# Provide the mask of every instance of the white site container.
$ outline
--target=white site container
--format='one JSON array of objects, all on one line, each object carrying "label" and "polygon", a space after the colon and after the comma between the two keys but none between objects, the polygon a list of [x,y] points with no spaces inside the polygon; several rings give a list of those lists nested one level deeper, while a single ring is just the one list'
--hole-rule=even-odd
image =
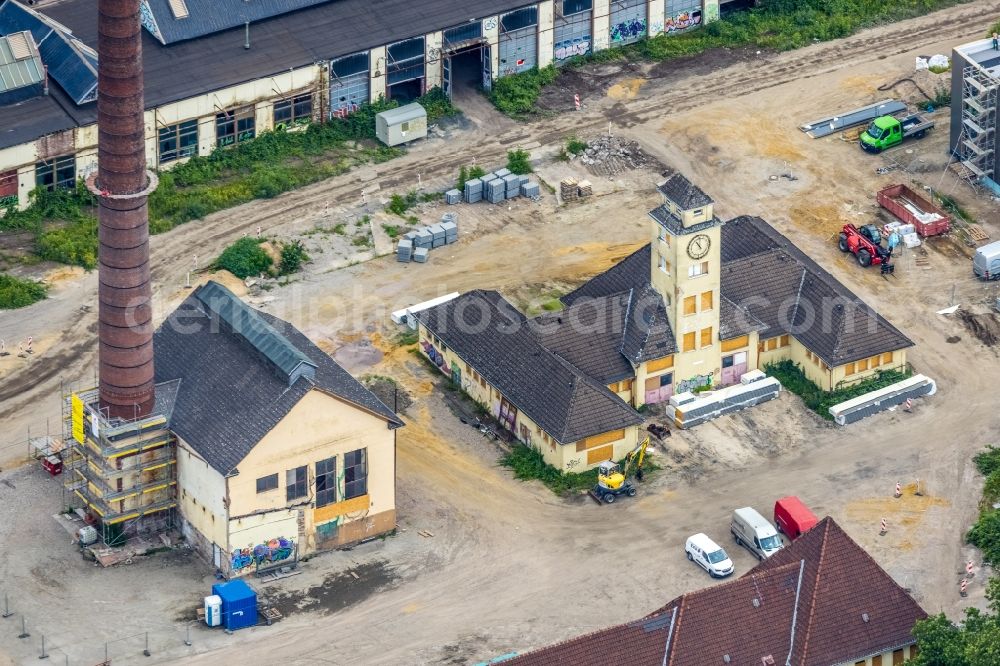
[{"label": "white site container", "polygon": [[409,142],[427,136],[427,125],[426,110],[418,103],[413,103],[404,106],[381,112],[376,115],[376,137],[388,146],[394,146]]}]

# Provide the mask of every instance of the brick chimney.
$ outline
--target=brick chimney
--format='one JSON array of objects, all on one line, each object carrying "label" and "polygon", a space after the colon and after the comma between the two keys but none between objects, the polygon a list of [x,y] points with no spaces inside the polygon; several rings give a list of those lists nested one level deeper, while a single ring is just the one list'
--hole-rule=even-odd
[{"label": "brick chimney", "polygon": [[98,0],[98,171],[87,179],[87,185],[99,200],[99,364],[100,407],[111,417],[131,419],[148,415],[154,406],[153,332],[148,238],[149,234],[147,200],[157,183],[155,175],[146,169],[145,149],[142,52],[139,10],[140,0]]}]

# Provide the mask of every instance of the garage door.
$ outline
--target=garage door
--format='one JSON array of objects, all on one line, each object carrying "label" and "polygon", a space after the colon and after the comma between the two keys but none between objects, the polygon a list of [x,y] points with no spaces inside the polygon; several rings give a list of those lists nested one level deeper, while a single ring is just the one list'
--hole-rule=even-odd
[{"label": "garage door", "polygon": [[623,45],[637,41],[647,34],[646,0],[611,0],[610,29],[610,41],[613,46]]},{"label": "garage door", "polygon": [[557,0],[554,36],[554,58],[557,63],[576,56],[585,55],[592,50],[592,0]]},{"label": "garage door", "polygon": [[369,102],[369,89],[370,85],[369,70],[369,53],[366,51],[334,60],[330,64],[330,117],[344,117],[357,110],[361,105]]},{"label": "garage door", "polygon": [[390,45],[387,49],[387,61],[386,68],[388,85],[392,85],[422,78],[424,77],[424,37],[419,37]]},{"label": "garage door", "polygon": [[537,56],[537,7],[530,7],[506,14],[501,16],[499,34],[499,56],[500,76],[521,72],[536,66],[538,61]]},{"label": "garage door", "polygon": [[663,32],[667,33],[685,30],[700,25],[702,20],[701,0],[666,0],[664,4],[665,10],[664,27]]}]

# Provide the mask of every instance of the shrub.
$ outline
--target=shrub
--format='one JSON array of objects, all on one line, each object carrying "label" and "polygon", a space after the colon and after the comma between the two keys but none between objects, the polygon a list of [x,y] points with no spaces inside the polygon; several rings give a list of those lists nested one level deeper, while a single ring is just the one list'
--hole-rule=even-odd
[{"label": "shrub", "polygon": [[993,565],[1000,564],[1000,509],[990,509],[983,511],[977,521],[969,531],[966,536],[967,541],[983,551],[984,560]]},{"label": "shrub", "polygon": [[272,265],[272,259],[260,245],[260,241],[255,238],[245,237],[238,240],[226,248],[215,262],[215,266],[229,271],[234,275],[242,279],[266,272]]},{"label": "shrub", "polygon": [[43,283],[31,280],[20,279],[6,274],[0,274],[0,309],[15,309],[30,305],[45,298],[48,287]]},{"label": "shrub", "polygon": [[394,239],[398,236],[400,232],[400,227],[393,225],[382,224],[382,228],[385,232],[390,238]]},{"label": "shrub", "polygon": [[401,217],[405,217],[406,212],[411,208],[417,204],[419,200],[419,196],[416,191],[411,190],[404,195],[396,194],[391,195],[389,204],[386,206],[386,210]]},{"label": "shrub", "polygon": [[463,192],[466,183],[469,179],[468,168],[464,165],[460,167],[456,188],[457,189]]},{"label": "shrub", "polygon": [[280,275],[288,275],[298,271],[304,262],[310,260],[300,240],[295,240],[289,243],[286,243],[282,246],[280,256]]},{"label": "shrub", "polygon": [[96,219],[86,217],[65,226],[54,227],[42,232],[36,239],[36,253],[43,259],[71,265],[77,265],[89,270],[95,268],[97,264],[98,245],[97,230],[98,223]]},{"label": "shrub", "polygon": [[807,377],[801,367],[789,359],[766,364],[764,368],[766,373],[778,379],[784,388],[800,397],[807,407],[826,419],[833,420],[828,410],[831,406],[900,381],[908,376],[908,373],[895,370],[880,371],[871,377],[849,386],[826,392]]},{"label": "shrub", "polygon": [[591,488],[597,481],[597,469],[581,473],[563,473],[551,465],[545,462],[541,452],[523,444],[519,443],[514,445],[510,453],[505,454],[500,460],[500,464],[511,469],[514,473],[515,478],[522,480],[538,479],[558,495]]},{"label": "shrub", "polygon": [[575,136],[571,136],[568,140],[566,146],[566,151],[574,155],[578,155],[584,152],[588,146],[587,142],[576,138]]},{"label": "shrub", "polygon": [[974,457],[974,463],[982,475],[988,476],[1000,470],[1000,447],[990,445],[985,451],[981,452]]},{"label": "shrub", "polygon": [[461,112],[444,93],[440,87],[435,86],[424,95],[415,100],[423,106],[427,114],[427,123],[432,124],[437,122],[441,119],[461,114]]},{"label": "shrub", "polygon": [[528,151],[520,149],[508,151],[507,156],[508,156],[507,167],[513,174],[521,175],[531,173],[533,170],[530,161],[530,155]]},{"label": "shrub", "polygon": [[468,175],[469,179],[475,179],[480,178],[486,174],[485,169],[479,166],[472,166],[469,170]]},{"label": "shrub", "polygon": [[535,111],[535,104],[543,86],[548,84],[555,80],[557,73],[555,66],[550,66],[540,69],[536,68],[512,75],[499,78],[493,84],[490,96],[491,100],[498,110],[507,115],[517,117],[526,115]]}]

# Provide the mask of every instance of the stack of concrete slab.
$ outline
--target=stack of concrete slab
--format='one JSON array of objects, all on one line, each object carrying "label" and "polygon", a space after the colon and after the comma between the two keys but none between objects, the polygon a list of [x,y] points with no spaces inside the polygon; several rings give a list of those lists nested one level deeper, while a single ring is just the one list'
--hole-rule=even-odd
[{"label": "stack of concrete slab", "polygon": [[468,203],[475,203],[481,201],[483,197],[483,183],[481,179],[473,179],[466,181],[464,190],[465,200]]},{"label": "stack of concrete slab", "polygon": [[415,230],[415,234],[413,241],[415,248],[431,248],[433,245],[433,234],[426,226]]},{"label": "stack of concrete slab", "polygon": [[432,248],[436,248],[445,245],[445,231],[440,224],[434,224],[427,227],[432,235]]},{"label": "stack of concrete slab", "polygon": [[496,204],[501,202],[505,199],[506,191],[506,184],[503,179],[497,178],[486,183],[484,197],[490,202]]},{"label": "stack of concrete slab", "polygon": [[502,168],[493,172],[496,178],[503,178],[511,174],[510,170],[506,168]]},{"label": "stack of concrete slab", "polygon": [[444,196],[446,204],[451,205],[457,204],[461,202],[463,197],[462,192],[457,189],[453,189],[446,191]]},{"label": "stack of concrete slab", "polygon": [[519,196],[520,184],[520,175],[508,174],[502,178],[505,184],[505,197],[509,199]]},{"label": "stack of concrete slab", "polygon": [[401,262],[408,262],[411,260],[413,252],[413,241],[405,238],[398,242],[397,249],[397,260]]},{"label": "stack of concrete slab", "polygon": [[454,221],[449,220],[443,221],[439,225],[445,233],[445,244],[451,244],[457,240],[457,225]]},{"label": "stack of concrete slab", "polygon": [[489,182],[498,178],[495,173],[487,173],[480,177],[480,179],[484,185],[484,194],[486,190],[486,186]]},{"label": "stack of concrete slab", "polygon": [[429,252],[428,248],[424,247],[417,247],[413,253],[413,261],[417,263],[426,263],[428,259]]},{"label": "stack of concrete slab", "polygon": [[538,183],[528,181],[521,184],[520,191],[521,196],[532,198],[540,196],[540,187]]}]

